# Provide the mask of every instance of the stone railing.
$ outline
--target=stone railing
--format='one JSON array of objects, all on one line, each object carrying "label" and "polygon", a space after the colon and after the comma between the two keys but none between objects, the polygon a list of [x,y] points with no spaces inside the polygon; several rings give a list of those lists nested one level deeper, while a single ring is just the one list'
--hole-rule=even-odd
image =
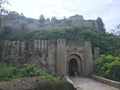
[{"label": "stone railing", "polygon": [[114,87],[116,87],[120,89],[120,82],[115,81],[104,78],[98,76],[92,75],[90,77],[96,80],[106,84],[110,85]]}]

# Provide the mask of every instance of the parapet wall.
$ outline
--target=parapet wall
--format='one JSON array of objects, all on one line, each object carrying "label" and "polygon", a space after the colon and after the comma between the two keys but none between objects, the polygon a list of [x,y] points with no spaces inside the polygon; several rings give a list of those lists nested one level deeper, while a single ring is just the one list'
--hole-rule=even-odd
[{"label": "parapet wall", "polygon": [[103,83],[107,84],[120,89],[120,82],[116,81],[115,81],[101,77],[93,75],[91,75],[91,79],[92,78]]}]

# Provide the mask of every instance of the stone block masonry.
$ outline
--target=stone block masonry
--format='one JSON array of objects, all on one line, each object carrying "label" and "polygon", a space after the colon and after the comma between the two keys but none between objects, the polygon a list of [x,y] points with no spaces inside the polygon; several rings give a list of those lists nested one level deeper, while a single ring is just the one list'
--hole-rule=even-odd
[{"label": "stone block masonry", "polygon": [[[48,73],[59,76],[64,75],[70,75],[70,72],[71,74],[73,68],[76,68],[77,71],[76,71],[78,75],[89,75],[92,73],[93,67],[92,52],[91,47],[91,43],[88,41],[81,42],[71,41],[63,39],[60,39],[56,40],[43,40],[25,41],[4,41],[4,46],[1,59],[3,60],[7,63],[11,64],[15,66],[22,65],[26,63],[31,64],[35,63],[36,68],[43,70],[46,73]],[[75,64],[70,64],[70,62],[74,63]]]}]

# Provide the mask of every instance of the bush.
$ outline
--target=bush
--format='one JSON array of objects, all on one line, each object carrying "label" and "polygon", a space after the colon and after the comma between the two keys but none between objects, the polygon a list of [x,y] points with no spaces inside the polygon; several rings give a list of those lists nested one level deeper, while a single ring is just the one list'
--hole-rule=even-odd
[{"label": "bush", "polygon": [[13,74],[12,73],[13,67],[4,63],[0,63],[0,81],[4,81],[5,79],[5,81],[10,79],[11,77],[12,79]]},{"label": "bush", "polygon": [[58,82],[57,78],[53,77],[55,76],[49,75],[48,75],[39,70],[37,70],[35,69],[35,65],[33,64],[30,65],[26,64],[22,65],[24,66],[14,67],[10,65],[5,64],[7,63],[0,63],[0,81],[11,80],[9,79],[15,78],[28,77],[39,76],[47,82],[52,85],[54,85]]},{"label": "bush", "polygon": [[52,85],[57,85],[58,81],[54,76],[50,75],[42,75],[41,78],[43,79],[48,83]]},{"label": "bush", "polygon": [[98,58],[97,59],[95,62],[95,66],[94,71],[96,75],[110,79],[120,81],[120,57],[114,57],[111,55],[109,55],[105,56],[107,55],[102,55]]}]

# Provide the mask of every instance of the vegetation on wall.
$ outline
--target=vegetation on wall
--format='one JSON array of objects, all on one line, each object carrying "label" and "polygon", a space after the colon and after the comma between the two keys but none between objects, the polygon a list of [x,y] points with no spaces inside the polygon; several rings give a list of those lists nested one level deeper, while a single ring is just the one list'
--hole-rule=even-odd
[{"label": "vegetation on wall", "polygon": [[[100,50],[101,54],[105,54],[104,55],[97,59],[95,63],[95,74],[97,75],[111,79],[120,81],[120,72],[119,74],[120,68],[120,61],[119,57],[113,57],[116,56],[120,56],[120,35],[119,33],[120,29],[118,25],[117,31],[118,30],[117,32],[109,33],[107,33],[104,31],[97,30],[93,28],[85,27],[78,27],[78,26],[70,28],[64,28],[53,30],[38,30],[31,32],[25,32],[26,28],[24,28],[24,24],[25,26],[24,22],[21,26],[23,30],[19,31],[14,31],[11,27],[7,26],[5,26],[2,28],[0,28],[0,56],[1,54],[1,53],[3,45],[2,41],[7,40],[18,40],[22,41],[24,40],[29,41],[37,39],[47,39],[45,40],[52,39],[60,39],[58,38],[69,40],[82,41],[87,40],[91,41],[92,45],[92,48],[99,47],[101,51]],[[1,66],[0,65],[1,70],[3,69],[4,70],[0,72],[2,76],[0,76],[1,79],[0,80],[6,80],[10,78],[19,77],[26,77],[40,75],[42,74],[38,71],[37,72],[32,69],[33,71],[29,73],[28,74],[25,68],[32,67],[30,66],[24,66],[23,72],[19,67],[15,67],[9,66],[5,67],[5,65],[0,64]],[[19,15],[19,14],[15,12],[11,12],[4,18],[7,19],[26,19],[28,24],[29,23],[35,22],[34,21],[33,19],[25,18],[23,14]],[[51,19],[47,18],[49,19],[45,19],[43,15],[42,15],[39,20],[40,23],[43,23],[47,20],[47,22],[58,23],[60,22],[63,23],[71,24],[71,21],[65,18],[61,20],[57,20],[56,17],[52,17]],[[13,75],[13,72],[17,73]],[[42,78],[48,78],[46,76]],[[19,21],[20,20],[16,21],[19,22]],[[111,55],[113,56],[108,56]],[[9,71],[6,71],[7,70]]]},{"label": "vegetation on wall", "polygon": [[[66,28],[54,30],[49,30],[51,31],[45,30],[38,30],[31,32],[27,33],[26,31],[26,33],[22,32],[12,32],[12,30],[7,27],[5,29],[4,27],[2,31],[1,29],[0,35],[0,39],[5,40],[25,40],[29,41],[27,40],[42,39],[55,39],[62,38],[68,40],[74,40],[79,41],[88,40],[92,42],[93,48],[96,47],[100,47],[101,51],[101,54],[109,55],[110,54],[114,56],[120,56],[120,51],[119,47],[120,43],[119,40],[120,42],[120,36],[104,32],[91,28],[85,27],[80,27]],[[9,31],[10,29],[10,33]]]},{"label": "vegetation on wall", "polygon": [[95,74],[102,77],[106,77],[106,78],[118,81],[120,81],[120,57],[115,56],[117,57],[115,57],[111,55],[101,55],[95,62],[95,66],[94,70]]}]

